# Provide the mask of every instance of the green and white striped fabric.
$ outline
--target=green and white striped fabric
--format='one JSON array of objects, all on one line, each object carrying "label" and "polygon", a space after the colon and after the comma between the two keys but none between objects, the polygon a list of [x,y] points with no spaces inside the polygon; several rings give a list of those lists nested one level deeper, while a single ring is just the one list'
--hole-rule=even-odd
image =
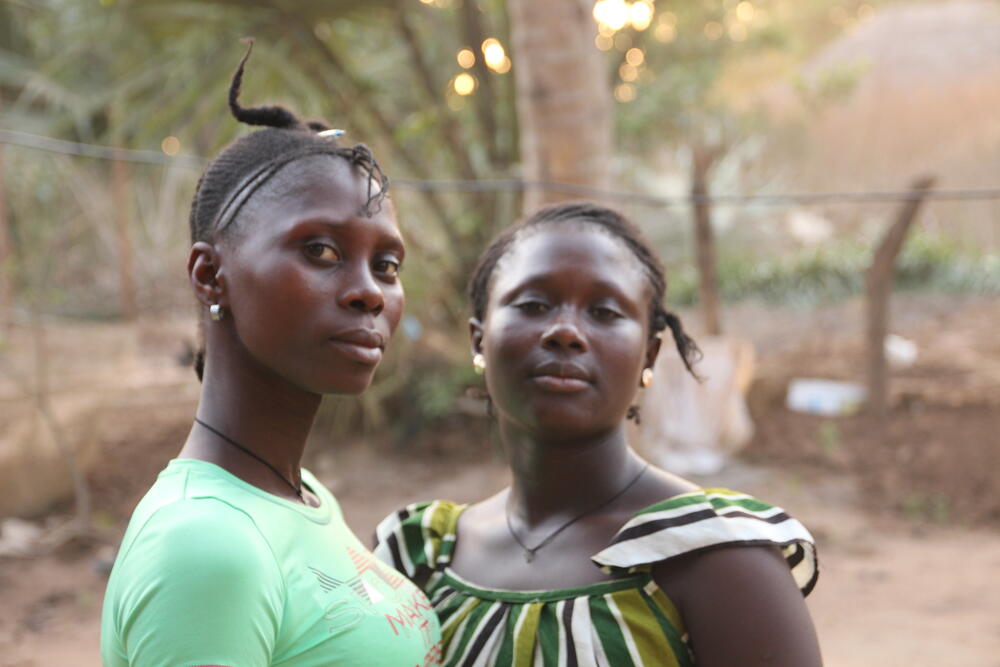
[{"label": "green and white striped fabric", "polygon": [[443,636],[445,666],[575,667],[686,666],[695,664],[687,643],[683,621],[674,605],[652,579],[651,565],[685,553],[723,545],[775,545],[782,548],[796,581],[805,595],[814,587],[818,571],[812,537],[803,526],[780,509],[741,493],[720,489],[705,489],[669,498],[637,513],[617,534],[608,547],[592,558],[597,565],[620,578],[579,588],[547,591],[510,591],[482,588],[458,576],[449,566],[456,539],[456,525],[465,505],[441,501],[411,505],[383,519],[376,532],[378,557],[419,582],[438,614]]}]

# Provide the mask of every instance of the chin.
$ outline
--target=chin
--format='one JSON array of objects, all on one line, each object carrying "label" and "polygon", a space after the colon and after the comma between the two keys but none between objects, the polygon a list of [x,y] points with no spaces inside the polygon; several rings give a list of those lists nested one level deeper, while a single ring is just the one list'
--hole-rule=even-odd
[{"label": "chin", "polygon": [[321,395],[348,396],[358,396],[368,389],[372,382],[374,375],[373,369],[371,372],[355,374],[339,374],[333,377],[314,378],[300,385],[309,392]]},{"label": "chin", "polygon": [[531,429],[540,434],[546,434],[548,438],[555,440],[572,440],[590,437],[605,432],[615,427],[618,423],[609,424],[593,411],[570,409],[554,409],[550,408],[536,412],[528,421]]}]

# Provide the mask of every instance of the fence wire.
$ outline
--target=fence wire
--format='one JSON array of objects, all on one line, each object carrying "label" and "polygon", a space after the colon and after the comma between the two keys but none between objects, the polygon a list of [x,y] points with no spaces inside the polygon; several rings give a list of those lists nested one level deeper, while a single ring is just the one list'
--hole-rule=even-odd
[{"label": "fence wire", "polygon": [[[1000,200],[1000,188],[959,189],[895,190],[787,193],[779,194],[725,194],[662,196],[598,188],[562,182],[513,178],[468,180],[433,180],[395,177],[392,181],[396,187],[421,191],[454,192],[514,192],[532,190],[542,190],[582,197],[657,208],[688,206],[692,204],[779,206],[805,204],[902,202],[916,200],[959,201],[977,201]],[[140,164],[197,170],[203,169],[209,160],[198,156],[170,156],[157,151],[126,149],[69,141],[0,128],[0,143],[67,155]]]}]

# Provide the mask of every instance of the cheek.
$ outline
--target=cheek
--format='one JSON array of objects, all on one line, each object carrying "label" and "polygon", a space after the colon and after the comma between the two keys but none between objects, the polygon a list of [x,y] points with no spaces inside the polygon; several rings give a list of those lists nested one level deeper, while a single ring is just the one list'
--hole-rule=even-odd
[{"label": "cheek", "polygon": [[389,327],[389,334],[394,333],[402,317],[405,307],[405,292],[401,284],[397,282],[396,284],[387,286],[383,289],[384,306],[382,315],[386,320]]},{"label": "cheek", "polygon": [[621,401],[629,401],[632,397],[633,389],[637,389],[641,372],[646,360],[645,329],[639,322],[621,322],[611,328],[590,336],[590,351],[599,374],[599,390],[608,400],[606,407],[615,409]]},{"label": "cheek", "polygon": [[497,363],[507,360],[522,358],[540,339],[541,333],[532,322],[512,317],[503,312],[498,312],[486,322],[483,336],[484,352],[488,361],[495,358]]}]

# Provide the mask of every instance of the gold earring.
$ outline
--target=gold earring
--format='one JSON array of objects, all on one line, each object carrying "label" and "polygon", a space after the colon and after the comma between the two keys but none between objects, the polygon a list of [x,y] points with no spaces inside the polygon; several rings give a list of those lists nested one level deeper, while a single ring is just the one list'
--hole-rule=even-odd
[{"label": "gold earring", "polygon": [[224,318],[225,314],[223,307],[218,304],[212,304],[209,309],[211,319],[216,322],[220,321]]},{"label": "gold earring", "polygon": [[643,369],[641,376],[640,383],[641,388],[649,388],[653,383],[654,376],[652,368],[647,367]]},{"label": "gold earring", "polygon": [[472,361],[475,373],[478,375],[484,375],[486,368],[486,362],[485,357],[480,353],[474,354],[474,356]]}]

